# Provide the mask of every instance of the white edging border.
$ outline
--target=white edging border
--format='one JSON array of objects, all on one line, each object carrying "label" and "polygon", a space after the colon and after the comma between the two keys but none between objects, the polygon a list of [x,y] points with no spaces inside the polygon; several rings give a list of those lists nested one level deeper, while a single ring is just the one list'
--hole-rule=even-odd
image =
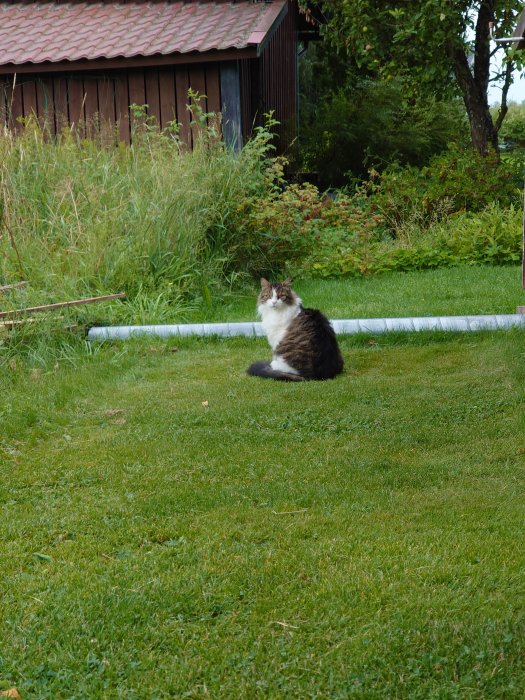
[{"label": "white edging border", "polygon": [[[375,335],[390,332],[446,331],[467,332],[486,330],[502,330],[520,326],[525,327],[525,314],[501,315],[456,316],[389,318],[333,320],[331,323],[336,333],[341,335],[362,333]],[[238,323],[221,323],[121,326],[93,327],[88,331],[88,340],[123,340],[134,336],[149,335],[165,338],[175,336],[184,337],[188,336],[251,337],[266,336],[260,322],[240,322]]]}]

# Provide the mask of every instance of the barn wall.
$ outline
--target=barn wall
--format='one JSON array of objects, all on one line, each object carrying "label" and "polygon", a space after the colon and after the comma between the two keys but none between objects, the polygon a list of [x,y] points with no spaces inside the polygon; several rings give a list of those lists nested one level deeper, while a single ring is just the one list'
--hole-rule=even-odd
[{"label": "barn wall", "polygon": [[205,112],[220,112],[228,96],[221,93],[225,75],[236,73],[238,84],[239,113],[234,126],[242,138],[232,137],[232,143],[237,147],[249,139],[254,127],[263,123],[265,113],[272,111],[279,122],[277,147],[279,152],[286,152],[296,135],[297,95],[297,14],[291,7],[258,58],[140,68],[123,68],[92,72],[19,74],[14,81],[13,75],[0,75],[0,123],[6,123],[15,130],[22,128],[18,118],[35,115],[41,123],[45,122],[51,133],[58,133],[65,127],[74,126],[83,136],[90,137],[103,133],[128,143],[131,139],[133,115],[129,108],[130,104],[148,105],[148,112],[162,128],[175,119],[181,126],[181,137],[191,148],[196,136],[195,127],[190,126],[191,116],[186,108],[189,88],[207,96],[201,105]]},{"label": "barn wall", "polygon": [[245,59],[240,62],[240,73],[243,140],[249,139],[255,125],[261,125],[264,121],[264,115],[270,111],[274,111],[274,116],[280,123],[276,130],[279,137],[277,147],[280,153],[286,152],[297,134],[297,82],[298,78],[297,57],[297,14],[290,9],[283,21],[266,45],[259,59]]},{"label": "barn wall", "polygon": [[148,114],[154,117],[162,129],[175,119],[181,125],[181,137],[190,147],[195,136],[190,125],[191,118],[187,108],[189,88],[206,96],[201,105],[206,112],[219,112],[221,107],[219,71],[217,64],[176,65],[165,68],[131,69],[103,73],[18,75],[14,81],[12,76],[0,76],[0,123],[6,123],[15,130],[22,128],[18,118],[34,115],[41,123],[45,123],[53,134],[73,125],[83,135],[88,137],[100,132],[102,127],[118,127],[119,140],[130,143],[133,115],[128,107],[133,104],[148,105]]}]

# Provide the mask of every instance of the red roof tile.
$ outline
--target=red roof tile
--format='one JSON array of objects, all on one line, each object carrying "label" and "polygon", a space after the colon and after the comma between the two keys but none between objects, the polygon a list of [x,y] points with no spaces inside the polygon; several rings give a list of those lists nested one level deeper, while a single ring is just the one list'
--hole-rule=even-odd
[{"label": "red roof tile", "polygon": [[135,0],[128,2],[99,1],[91,2],[65,2],[16,0],[11,2],[0,1],[0,65],[68,61],[87,59],[146,56],[245,48],[260,45],[286,6],[286,0],[274,0],[270,2],[253,2],[249,0],[235,2],[215,1],[191,2],[162,0],[146,2]]}]

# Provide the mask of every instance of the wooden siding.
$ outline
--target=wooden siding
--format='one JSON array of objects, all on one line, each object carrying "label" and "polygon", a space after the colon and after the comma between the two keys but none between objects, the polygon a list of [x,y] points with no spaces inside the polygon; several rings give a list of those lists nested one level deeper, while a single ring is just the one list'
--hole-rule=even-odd
[{"label": "wooden siding", "polygon": [[[204,55],[190,56],[181,64],[182,56],[172,57],[172,64],[167,65],[168,57],[143,57],[110,61],[78,62],[67,71],[66,65],[40,66],[22,66],[16,77],[11,73],[0,74],[0,124],[5,123],[17,131],[21,129],[20,119],[33,115],[55,135],[66,127],[74,127],[82,136],[93,137],[104,133],[107,138],[130,143],[133,125],[132,104],[148,104],[148,112],[163,129],[172,121],[179,122],[181,139],[191,148],[198,132],[191,124],[191,116],[187,108],[189,88],[207,96],[200,105],[205,112],[222,112],[226,103],[225,121],[230,119],[228,144],[238,147],[250,138],[254,127],[264,123],[264,115],[271,110],[278,121],[276,146],[279,153],[287,153],[296,135],[297,97],[297,12],[291,2],[286,16],[261,48],[260,55],[255,57],[255,50],[219,52],[220,61],[209,55],[206,63]],[[229,94],[223,93],[222,86],[228,86]],[[236,103],[232,106],[232,96],[235,92]],[[228,84],[224,76],[231,78]]]},{"label": "wooden siding", "polygon": [[294,12],[289,12],[277,30],[265,49],[260,59],[260,74],[259,83],[264,112],[273,109],[280,124],[277,130],[279,138],[279,151],[285,152],[295,137],[297,130],[296,120],[297,112],[297,55],[296,32],[296,16]]},{"label": "wooden siding", "polygon": [[277,151],[285,154],[297,134],[297,17],[295,12],[290,9],[283,21],[267,43],[258,59],[246,59],[239,61],[240,68],[242,128],[244,141],[250,137],[254,126],[264,124],[264,115],[271,111],[280,123],[276,130],[278,136]]},{"label": "wooden siding", "polygon": [[258,89],[259,61],[246,59],[238,62],[239,66],[239,70],[241,102],[241,129],[243,144],[249,139],[255,126],[262,121],[258,119],[261,109],[261,102]]},{"label": "wooden siding", "polygon": [[241,102],[241,96],[239,62],[235,61],[221,64],[220,71],[221,104],[222,122],[222,130],[223,138],[228,147],[238,150],[242,147],[243,143]]},{"label": "wooden siding", "polygon": [[131,104],[148,105],[147,111],[163,129],[174,120],[181,124],[181,138],[191,147],[196,134],[190,125],[191,118],[187,108],[189,88],[207,96],[200,104],[205,112],[221,112],[220,80],[217,64],[200,64],[156,68],[123,70],[105,73],[59,74],[27,74],[15,76],[0,76],[0,123],[6,123],[16,130],[21,128],[20,119],[33,115],[54,134],[61,131],[66,126],[76,128],[84,136],[91,137],[104,128],[114,129],[117,124],[119,140],[130,143],[133,115],[129,108]]}]

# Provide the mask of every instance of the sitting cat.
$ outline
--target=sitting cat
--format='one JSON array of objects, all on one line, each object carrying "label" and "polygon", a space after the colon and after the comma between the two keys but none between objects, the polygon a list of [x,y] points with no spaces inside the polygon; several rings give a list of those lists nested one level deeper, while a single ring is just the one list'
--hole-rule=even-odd
[{"label": "sitting cat", "polygon": [[301,300],[291,288],[291,279],[286,279],[283,283],[272,284],[263,278],[257,304],[257,310],[262,319],[262,324],[273,352],[273,360],[269,362],[260,361],[253,364],[247,370],[249,375],[288,381],[321,380],[333,378],[343,371],[343,360],[334,331],[328,320],[319,310],[303,308]]}]

